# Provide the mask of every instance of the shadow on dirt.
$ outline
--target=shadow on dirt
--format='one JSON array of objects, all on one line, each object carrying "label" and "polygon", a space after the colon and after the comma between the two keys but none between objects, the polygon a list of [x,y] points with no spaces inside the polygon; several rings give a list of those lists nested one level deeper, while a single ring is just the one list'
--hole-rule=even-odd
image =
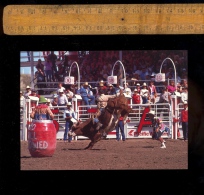
[{"label": "shadow on dirt", "polygon": [[142,148],[154,148],[154,146],[145,146]]},{"label": "shadow on dirt", "polygon": [[33,158],[30,156],[23,156],[20,158]]},{"label": "shadow on dirt", "polygon": [[79,151],[83,150],[86,151],[84,150],[89,151],[94,151],[94,150],[98,151],[103,150],[107,150],[105,149],[93,149],[87,150],[89,149],[85,150],[87,149],[73,149],[75,148],[68,149],[64,148],[61,150],[71,150],[75,151],[79,150]]}]

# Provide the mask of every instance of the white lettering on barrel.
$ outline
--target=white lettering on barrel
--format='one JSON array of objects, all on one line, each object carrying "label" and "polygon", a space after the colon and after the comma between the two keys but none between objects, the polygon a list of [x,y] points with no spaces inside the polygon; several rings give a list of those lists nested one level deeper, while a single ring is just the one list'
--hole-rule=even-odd
[{"label": "white lettering on barrel", "polygon": [[33,142],[31,141],[30,145],[29,143],[29,148],[41,149],[45,149],[49,146],[48,145],[47,141],[41,141]]},{"label": "white lettering on barrel", "polygon": [[32,123],[29,128],[29,130],[35,130],[36,126],[36,124]]}]

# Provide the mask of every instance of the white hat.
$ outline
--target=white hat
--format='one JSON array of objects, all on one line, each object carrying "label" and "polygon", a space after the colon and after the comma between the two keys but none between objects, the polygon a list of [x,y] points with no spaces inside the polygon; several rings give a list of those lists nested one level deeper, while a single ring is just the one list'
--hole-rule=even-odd
[{"label": "white hat", "polygon": [[26,89],[30,88],[30,86],[27,86]]},{"label": "white hat", "polygon": [[151,110],[150,110],[149,114],[155,115],[155,111]]},{"label": "white hat", "polygon": [[56,94],[52,97],[54,98],[57,98],[58,96]]},{"label": "white hat", "polygon": [[134,91],[137,91],[137,89],[134,89]]},{"label": "white hat", "polygon": [[143,83],[143,86],[147,86],[146,83]]},{"label": "white hat", "polygon": [[62,88],[61,90],[60,88],[59,93],[63,93],[64,92]]},{"label": "white hat", "polygon": [[47,102],[50,102],[50,99],[47,99]]},{"label": "white hat", "polygon": [[140,84],[138,83],[135,85],[140,86]]},{"label": "white hat", "polygon": [[68,101],[67,106],[71,106],[72,105],[70,101],[69,103]]}]

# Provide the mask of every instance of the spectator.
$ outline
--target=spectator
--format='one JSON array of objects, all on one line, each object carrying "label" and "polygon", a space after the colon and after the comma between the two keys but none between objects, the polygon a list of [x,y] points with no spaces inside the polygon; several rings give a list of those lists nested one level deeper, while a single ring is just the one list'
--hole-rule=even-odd
[{"label": "spectator", "polygon": [[41,82],[45,82],[45,74],[41,68],[38,68],[36,73],[37,83],[37,87],[39,88],[38,92],[38,94],[43,95],[44,91],[41,89],[40,88],[44,88],[45,86],[46,85],[41,83]]},{"label": "spectator", "polygon": [[47,104],[50,109],[52,109],[52,106],[51,101],[48,97],[47,102]]},{"label": "spectator", "polygon": [[46,80],[47,82],[51,82],[52,78],[52,65],[51,61],[47,58],[46,57],[45,66],[45,70]]},{"label": "spectator", "polygon": [[[65,94],[64,93],[63,89],[61,89],[60,88],[59,93],[57,100],[58,98],[58,104],[57,102],[58,106],[66,106],[68,104],[68,100]],[[59,108],[59,110],[64,110],[64,108]]]},{"label": "spectator", "polygon": [[[39,96],[34,88],[33,90],[32,88],[31,93],[29,96],[30,97],[31,96],[35,97],[40,98],[40,94]],[[31,106],[32,108],[36,107],[37,103],[37,100],[31,100]]]},{"label": "spectator", "polygon": [[142,104],[147,104],[149,99],[150,99],[150,95],[148,90],[147,87],[146,83],[143,83],[142,90],[141,88],[140,94],[142,98]]},{"label": "spectator", "polygon": [[74,93],[69,89],[71,88],[67,88],[66,92],[65,93],[68,99],[68,102],[72,102],[72,97],[73,99]]},{"label": "spectator", "polygon": [[100,82],[97,90],[96,98],[97,97],[101,94],[107,94],[107,90],[105,86],[104,88],[104,85],[101,81],[101,84]]},{"label": "spectator", "polygon": [[63,87],[63,83],[61,82],[58,83],[57,93],[59,96],[59,91],[62,90],[63,90],[64,93],[65,91],[65,87]]},{"label": "spectator", "polygon": [[126,84],[124,83],[123,87],[124,85],[124,93],[125,93],[130,96],[132,96],[132,92],[130,88],[129,89],[129,84],[127,82]]},{"label": "spectator", "polygon": [[150,85],[148,87],[149,92],[150,96],[150,103],[151,101],[154,105],[155,101],[156,96],[157,98],[157,93],[156,88],[153,81],[150,81]]},{"label": "spectator", "polygon": [[140,83],[137,83],[136,86],[137,91],[140,93],[141,89],[140,87]]},{"label": "spectator", "polygon": [[84,101],[85,105],[94,105],[95,103],[95,98],[92,94],[91,96],[91,91],[89,87],[88,82],[85,82],[83,86],[79,89],[79,92],[81,96],[83,101]]},{"label": "spectator", "polygon": [[171,101],[171,94],[172,93],[168,92],[167,87],[165,87],[163,88],[158,101],[157,103],[170,103]]},{"label": "spectator", "polygon": [[53,97],[53,100],[51,102],[52,106],[58,106],[58,95],[55,94]]},{"label": "spectator", "polygon": [[137,89],[134,89],[133,93],[134,92],[132,96],[132,98],[133,104],[142,104],[142,100],[143,101],[141,96],[138,90]]},{"label": "spectator", "polygon": [[57,69],[56,64],[57,56],[58,55],[54,54],[54,51],[50,51],[52,52],[48,55],[47,59],[48,57],[48,59],[52,64],[52,79],[54,83],[55,81],[55,75],[57,75]]},{"label": "spectator", "polygon": [[40,68],[44,73],[44,65],[42,63],[41,59],[38,59],[38,62],[36,66],[36,69]]},{"label": "spectator", "polygon": [[115,87],[111,84],[107,84],[109,85],[106,87],[108,87],[107,91],[107,95],[115,95],[116,93]]},{"label": "spectator", "polygon": [[169,91],[172,95],[174,91],[175,93],[176,89],[175,82],[172,80],[171,80],[169,85],[167,87],[168,93]]},{"label": "spectator", "polygon": [[143,67],[141,72],[140,75],[140,79],[142,80],[146,80],[146,69],[147,68]]},{"label": "spectator", "polygon": [[[53,99],[51,101],[51,106],[53,113],[58,114],[59,113],[58,104],[58,95],[55,94],[53,97]],[[57,117],[57,116],[56,115],[56,117]]]},{"label": "spectator", "polygon": [[188,87],[188,83],[186,79],[184,79],[181,83],[182,88],[187,87]]},{"label": "spectator", "polygon": [[30,115],[31,118],[37,120],[49,120],[54,118],[54,116],[51,110],[46,104],[47,102],[44,96],[41,96],[39,100],[39,105],[35,107]]},{"label": "spectator", "polygon": [[68,132],[70,131],[73,124],[72,118],[73,119],[77,120],[75,114],[74,109],[73,111],[71,102],[68,102],[67,107],[67,108],[64,112],[64,117],[66,122],[65,123],[65,128],[64,137],[64,141],[65,143],[67,139],[69,143],[71,142],[72,138],[71,134],[70,136]]},{"label": "spectator", "polygon": [[26,100],[31,93],[31,89],[30,86],[27,86],[26,88],[26,92],[24,94],[24,98],[25,96]]},{"label": "spectator", "polygon": [[177,87],[176,92],[179,92],[181,95],[182,92],[182,88],[180,84],[181,83],[177,83]]},{"label": "spectator", "polygon": [[183,103],[187,101],[188,101],[188,88],[187,87],[183,87],[181,95],[181,102]]},{"label": "spectator", "polygon": [[182,123],[182,127],[183,133],[184,141],[188,141],[188,105],[187,101],[184,101],[184,108],[181,112],[179,121]]}]

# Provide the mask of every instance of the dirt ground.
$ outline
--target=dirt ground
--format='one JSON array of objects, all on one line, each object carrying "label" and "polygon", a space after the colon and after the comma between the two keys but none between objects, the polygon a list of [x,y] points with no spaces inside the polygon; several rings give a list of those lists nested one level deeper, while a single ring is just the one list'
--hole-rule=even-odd
[{"label": "dirt ground", "polygon": [[181,140],[177,140],[167,139],[166,144],[167,148],[163,149],[160,148],[160,144],[158,141],[150,139],[127,139],[125,142],[121,141],[117,141],[113,139],[102,140],[95,144],[92,150],[83,150],[88,144],[91,140],[86,139],[84,140],[75,140],[70,143],[57,140],[57,144],[55,152],[52,157],[42,157],[40,158],[32,157],[28,149],[28,141],[21,141],[21,149],[20,160],[21,170],[142,170],[173,169],[188,169],[188,143]]}]

